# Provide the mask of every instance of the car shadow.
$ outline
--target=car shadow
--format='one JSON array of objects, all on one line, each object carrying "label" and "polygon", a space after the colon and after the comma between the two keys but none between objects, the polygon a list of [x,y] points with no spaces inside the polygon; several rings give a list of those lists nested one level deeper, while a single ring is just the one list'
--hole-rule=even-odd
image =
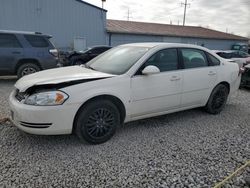
[{"label": "car shadow", "polygon": [[[189,110],[182,111],[145,119],[135,121],[126,123],[122,125],[118,128],[116,133],[113,138],[109,141],[103,144],[110,144],[118,142],[123,142],[125,138],[133,133],[133,137],[137,137],[136,134],[140,135],[142,131],[146,132],[155,131],[158,133],[162,131],[166,128],[171,128],[172,133],[177,129],[182,130],[186,129],[187,124],[195,124],[200,121],[211,118],[220,121],[221,118],[227,114],[233,112],[236,114],[241,113],[241,111],[245,109],[239,109],[239,105],[233,103],[229,103],[221,114],[215,116],[207,113],[201,108],[197,108]],[[10,126],[11,128],[10,130],[6,130],[5,137],[6,137],[5,141],[8,140],[11,142],[16,142],[12,138],[17,136],[17,140],[23,140],[19,143],[12,143],[15,144],[19,144],[23,145],[27,144],[30,145],[30,143],[45,146],[49,146],[58,147],[67,145],[71,147],[92,146],[91,144],[84,142],[80,141],[74,134],[68,135],[55,135],[51,136],[35,135],[29,134],[17,129],[11,122],[9,125],[0,124],[0,131],[3,129],[2,126]]]},{"label": "car shadow", "polygon": [[[180,121],[180,116],[182,120],[194,118],[194,116],[198,116],[209,115],[204,112],[198,108],[199,109],[195,109],[164,115],[135,121],[123,124],[117,130],[115,137],[111,138],[111,142],[105,142],[107,143],[118,142],[120,137],[126,137],[125,135],[129,134],[133,134],[142,130],[146,131],[150,129],[165,127],[169,126],[170,127],[175,125],[176,121]],[[49,145],[55,147],[63,145],[65,146],[65,144],[70,147],[75,146],[73,147],[82,146],[92,146],[89,143],[79,140],[75,134],[65,135],[33,135],[22,131],[17,128],[12,122],[7,122],[9,123],[0,124],[0,131],[7,128],[5,137],[6,137],[5,141],[8,140],[11,142],[15,142],[11,137],[15,136],[17,140],[23,140],[19,143],[11,143],[14,144],[19,144],[23,145],[32,143],[32,145],[36,144],[43,146]]]}]

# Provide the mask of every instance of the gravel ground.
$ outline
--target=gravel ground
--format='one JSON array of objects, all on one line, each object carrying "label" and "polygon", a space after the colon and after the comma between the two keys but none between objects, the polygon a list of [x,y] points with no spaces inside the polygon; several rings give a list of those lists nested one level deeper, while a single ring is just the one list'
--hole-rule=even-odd
[{"label": "gravel ground", "polygon": [[[198,109],[190,110],[149,119],[129,123],[117,131],[116,135],[109,141],[100,145],[89,145],[81,142],[73,135],[63,136],[36,136],[27,134],[20,131],[10,123],[0,124],[0,187],[100,187],[165,187],[174,188],[190,187],[201,188],[212,187],[245,163],[250,157],[250,90],[240,90],[237,97],[232,99],[220,115],[210,115]],[[1,116],[8,114],[7,96],[13,87],[13,80],[0,80],[0,88]],[[250,176],[249,167],[242,175],[236,177],[223,187],[247,188],[244,178]]]},{"label": "gravel ground", "polygon": [[16,77],[0,77],[0,108],[0,119],[5,118],[3,117],[9,116],[9,112],[8,99],[9,95],[13,88],[13,86],[16,81]]}]

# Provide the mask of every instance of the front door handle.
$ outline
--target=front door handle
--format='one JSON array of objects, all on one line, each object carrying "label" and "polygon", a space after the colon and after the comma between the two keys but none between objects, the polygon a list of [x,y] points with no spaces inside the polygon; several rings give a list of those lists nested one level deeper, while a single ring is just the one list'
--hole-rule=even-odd
[{"label": "front door handle", "polygon": [[180,77],[176,76],[172,76],[170,79],[170,81],[177,81],[181,79]]}]

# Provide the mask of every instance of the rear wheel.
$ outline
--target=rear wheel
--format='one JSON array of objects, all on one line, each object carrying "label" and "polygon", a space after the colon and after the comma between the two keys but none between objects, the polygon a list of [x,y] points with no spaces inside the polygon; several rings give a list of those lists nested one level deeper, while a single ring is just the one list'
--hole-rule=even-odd
[{"label": "rear wheel", "polygon": [[111,102],[107,100],[97,100],[88,104],[81,109],[80,110],[77,116],[75,124],[76,128],[75,127],[75,132],[79,138],[93,144],[99,144],[105,142],[111,138],[114,134],[116,130],[116,129],[120,123],[120,115],[118,110],[116,106]]},{"label": "rear wheel", "polygon": [[26,63],[24,64],[23,64],[20,66],[19,67],[17,70],[17,74],[18,78],[20,78],[26,75],[27,75],[37,72],[41,70],[40,67],[35,64],[31,63]]},{"label": "rear wheel", "polygon": [[229,92],[229,90],[225,85],[221,84],[217,86],[216,86],[212,92],[208,101],[205,107],[205,110],[209,113],[213,114],[217,114],[221,112],[224,108],[226,104]]}]

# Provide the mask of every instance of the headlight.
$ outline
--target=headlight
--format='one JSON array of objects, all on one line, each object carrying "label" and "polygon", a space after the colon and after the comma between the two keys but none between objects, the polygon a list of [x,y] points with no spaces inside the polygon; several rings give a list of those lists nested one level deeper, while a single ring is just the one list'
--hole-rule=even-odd
[{"label": "headlight", "polygon": [[63,104],[68,98],[68,95],[66,93],[59,91],[49,91],[47,92],[42,92],[33,94],[27,97],[24,103],[28,105],[46,106],[59,105]]}]

